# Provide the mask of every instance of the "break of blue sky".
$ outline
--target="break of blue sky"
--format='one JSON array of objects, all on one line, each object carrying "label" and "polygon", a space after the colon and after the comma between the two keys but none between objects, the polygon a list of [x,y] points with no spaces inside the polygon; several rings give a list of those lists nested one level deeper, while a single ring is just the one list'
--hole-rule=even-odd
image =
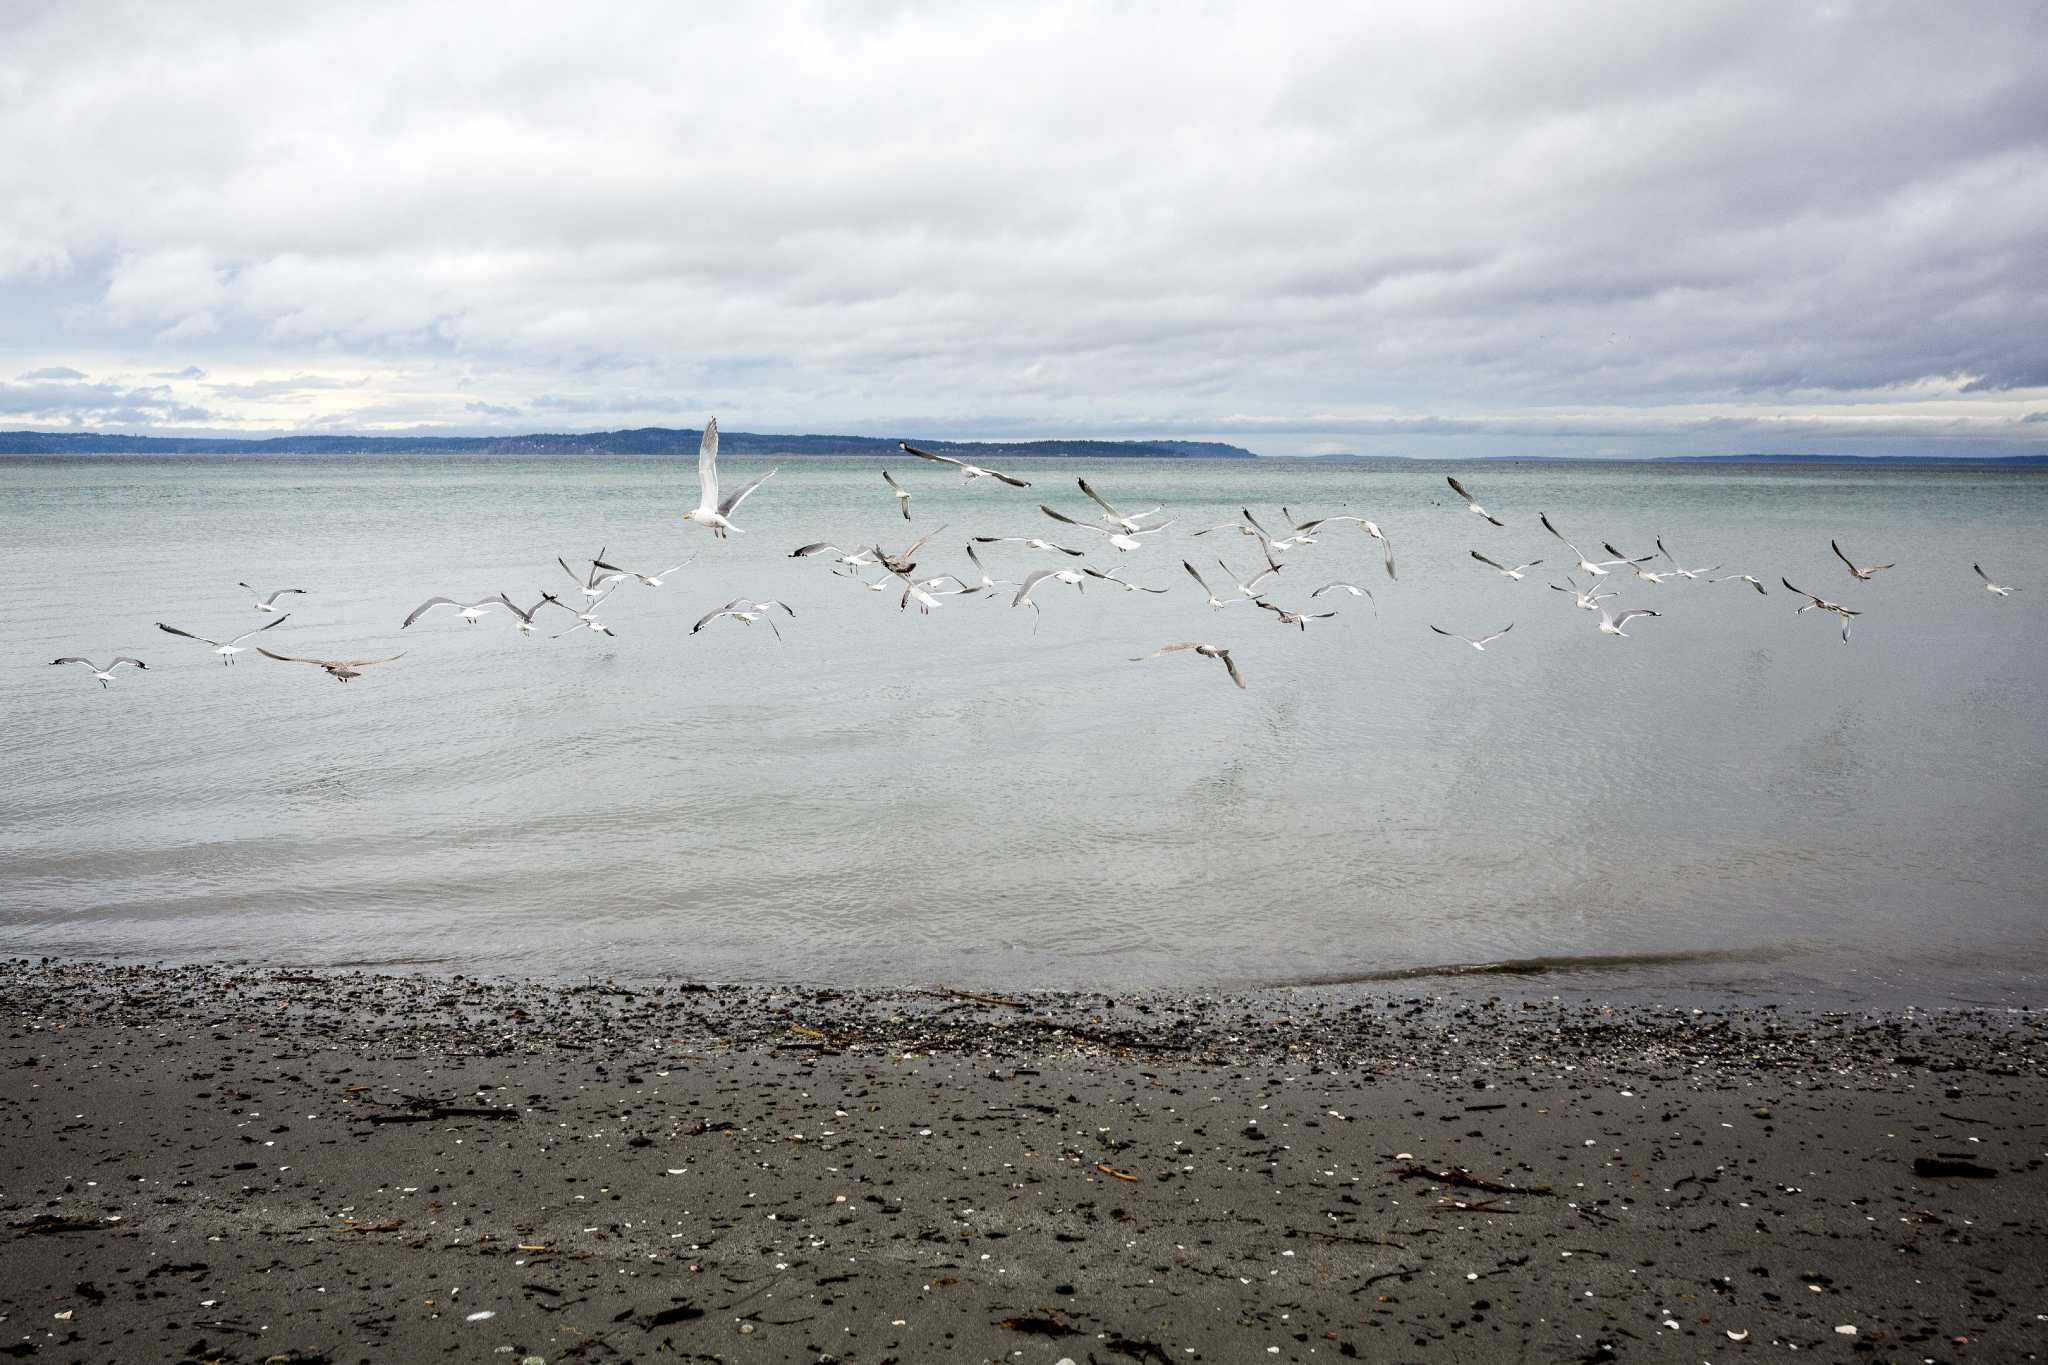
[{"label": "break of blue sky", "polygon": [[45,6],[12,13],[0,76],[0,427],[258,435],[312,430],[493,432],[696,424],[713,411],[732,429],[987,437],[1172,435],[1230,440],[1270,453],[1645,454],[1771,450],[1976,454],[2048,452],[2048,12],[2034,5],[910,5],[697,7]]}]

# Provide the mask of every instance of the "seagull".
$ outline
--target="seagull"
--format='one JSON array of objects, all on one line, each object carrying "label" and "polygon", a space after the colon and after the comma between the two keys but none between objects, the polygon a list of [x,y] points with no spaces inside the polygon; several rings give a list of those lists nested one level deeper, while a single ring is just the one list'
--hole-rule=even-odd
[{"label": "seagull", "polygon": [[1759,580],[1747,573],[1737,573],[1724,576],[1720,578],[1708,580],[1710,584],[1728,581],[1744,581],[1753,587],[1759,595],[1768,595],[1768,590]]},{"label": "seagull", "polygon": [[52,666],[75,663],[86,665],[105,689],[112,681],[113,670],[124,663],[146,671],[147,665],[141,660],[127,656],[117,656],[104,668],[83,657],[75,656],[66,656],[52,660]]},{"label": "seagull", "polygon": [[338,681],[345,683],[361,675],[360,670],[368,666],[394,661],[404,654],[369,660],[328,660],[281,655],[258,646],[258,652],[276,661],[304,663],[321,668]]},{"label": "seagull", "polygon": [[718,497],[717,459],[719,439],[716,417],[708,420],[701,439],[698,463],[700,501],[697,507],[683,514],[682,520],[708,525],[721,540],[737,528],[727,519],[755,489],[778,471],[773,469],[744,485],[736,492],[721,502]]},{"label": "seagull", "polygon": [[1842,620],[1842,638],[1845,643],[1850,637],[1852,618],[1861,614],[1861,610],[1853,610],[1797,588],[1786,579],[1781,577],[1781,581],[1787,589],[1795,594],[1809,599],[1808,605],[1798,608],[1795,614],[1802,614],[1807,611],[1816,609],[1837,614]]},{"label": "seagull", "polygon": [[1498,563],[1480,552],[1474,550],[1470,552],[1472,558],[1491,567],[1503,576],[1511,580],[1518,581],[1523,579],[1527,570],[1541,564],[1542,560],[1531,561],[1511,568]]},{"label": "seagull", "polygon": [[263,626],[242,633],[225,642],[218,641],[157,622],[159,630],[176,635],[201,641],[215,647],[214,652],[222,656],[224,664],[232,664],[234,654],[242,652],[239,641],[282,624],[290,618],[288,612],[268,622]]},{"label": "seagull", "polygon": [[621,569],[600,559],[593,561],[593,568],[606,570],[622,577],[605,580],[609,582],[623,581],[623,576],[628,576],[638,579],[645,587],[663,587],[666,578],[694,561],[694,559],[687,560],[653,575],[647,575]]},{"label": "seagull", "polygon": [[[603,561],[601,549],[599,558],[593,559],[591,572],[580,577],[569,567],[564,559],[558,555],[557,562],[572,579],[577,582],[586,598],[597,598],[606,594],[630,575],[625,571],[616,569]],[[599,569],[608,570],[608,573],[600,573]]]},{"label": "seagull", "polygon": [[996,588],[1004,586],[1020,586],[1016,581],[1007,581],[995,580],[988,575],[973,545],[969,543],[965,548],[967,555],[974,564],[980,579],[978,583],[972,586],[972,591],[982,592],[992,594]]},{"label": "seagull", "polygon": [[1973,563],[1972,568],[1984,582],[1986,591],[2001,597],[2007,597],[2017,590],[2015,587],[2000,585],[1990,580],[1978,564]]},{"label": "seagull", "polygon": [[[1628,562],[1627,557],[1618,557],[1612,560],[1595,563],[1587,559],[1583,553],[1559,532],[1547,519],[1547,514],[1539,514],[1539,519],[1546,530],[1566,545],[1577,558],[1577,568],[1595,576],[1606,576],[1609,567]],[[1617,553],[1610,548],[1610,553]]]},{"label": "seagull", "polygon": [[834,556],[838,567],[835,572],[850,569],[855,570],[880,564],[882,560],[879,555],[863,548],[850,553],[826,542],[815,542],[797,548],[788,556],[794,558],[807,557],[822,553],[828,553]]},{"label": "seagull", "polygon": [[1347,582],[1330,582],[1310,592],[1311,599],[1319,597],[1322,593],[1335,590],[1342,590],[1354,598],[1364,596],[1372,605],[1376,616],[1377,612],[1376,600],[1370,590]]},{"label": "seagull", "polygon": [[899,554],[891,554],[877,545],[872,549],[882,567],[899,576],[908,576],[916,567],[912,556],[935,536],[946,529],[943,525],[918,539]]},{"label": "seagull", "polygon": [[1238,588],[1243,599],[1256,600],[1260,595],[1257,591],[1257,587],[1264,579],[1280,572],[1281,567],[1269,559],[1267,569],[1247,579],[1241,579],[1220,558],[1216,561],[1230,582]]},{"label": "seagull", "polygon": [[1702,569],[1688,569],[1680,567],[1675,557],[1667,550],[1659,536],[1655,542],[1659,550],[1672,564],[1672,573],[1688,580],[1694,580],[1719,568],[1719,564]]},{"label": "seagull", "polygon": [[1264,609],[1274,611],[1281,624],[1296,626],[1305,633],[1309,621],[1333,618],[1338,612],[1309,613],[1288,610],[1263,599],[1256,599],[1255,604]]},{"label": "seagull", "polygon": [[1891,563],[1871,565],[1867,568],[1860,568],[1847,558],[1835,541],[1831,540],[1831,548],[1837,557],[1841,559],[1853,577],[1859,581],[1870,581],[1876,573],[1896,565]]},{"label": "seagull", "polygon": [[796,613],[786,603],[776,600],[750,602],[744,599],[736,599],[700,618],[689,632],[695,634],[711,621],[724,617],[731,617],[749,626],[757,621],[766,621],[780,641],[779,629],[769,612],[771,608],[779,607],[793,618]]},{"label": "seagull", "polygon": [[1090,577],[1115,584],[1123,588],[1128,592],[1141,592],[1153,594],[1165,594],[1168,589],[1148,587],[1129,582],[1118,577],[1115,570],[1106,571],[1084,566],[1083,573]]},{"label": "seagull", "polygon": [[1599,633],[1629,638],[1621,628],[1628,622],[1637,617],[1654,617],[1662,614],[1657,611],[1646,609],[1629,609],[1613,615],[1604,608],[1600,610],[1601,619],[1598,625]]},{"label": "seagull", "polygon": [[921,613],[928,615],[930,611],[943,605],[939,598],[946,595],[956,595],[980,590],[963,588],[960,592],[940,593],[934,591],[935,585],[943,581],[943,577],[914,581],[890,570],[885,577],[869,587],[879,590],[885,586],[889,577],[903,584],[903,591],[899,599],[899,610],[904,610],[913,600],[919,605]]},{"label": "seagull", "polygon": [[1125,532],[1135,534],[1141,530],[1139,519],[1157,515],[1162,509],[1158,507],[1127,516],[1121,513],[1104,499],[1090,486],[1085,478],[1078,478],[1077,483],[1081,491],[1103,509],[1103,520]]},{"label": "seagull", "polygon": [[1306,522],[1293,528],[1298,532],[1312,534],[1321,526],[1332,522],[1347,521],[1359,524],[1364,534],[1380,542],[1383,552],[1385,571],[1390,579],[1397,579],[1393,552],[1390,540],[1374,521],[1350,515],[1339,515]]},{"label": "seagull", "polygon": [[1488,521],[1497,528],[1505,524],[1489,513],[1475,501],[1455,477],[1447,477],[1446,481],[1453,491],[1466,503],[1468,510]]},{"label": "seagull", "polygon": [[910,493],[899,485],[887,470],[882,470],[882,476],[896,498],[904,520],[911,520],[909,508]]},{"label": "seagull", "polygon": [[1151,655],[1134,657],[1131,661],[1146,661],[1169,653],[1192,650],[1201,657],[1220,659],[1224,664],[1232,681],[1241,689],[1245,689],[1245,683],[1227,648],[1201,642],[1180,642],[1166,645]]},{"label": "seagull", "polygon": [[514,614],[518,621],[517,628],[522,635],[529,635],[535,631],[537,614],[542,607],[551,603],[575,614],[573,608],[569,608],[554,595],[542,590],[541,598],[532,608],[522,609],[501,591],[496,600],[501,602]]},{"label": "seagull", "polygon": [[598,610],[616,588],[616,583],[600,595],[584,603],[581,612],[566,604],[558,603],[576,617],[578,623],[551,637],[555,639],[562,638],[578,629],[585,629],[615,638],[615,634],[597,619]]},{"label": "seagull", "polygon": [[456,608],[466,623],[474,625],[492,604],[504,601],[503,594],[498,594],[481,599],[473,603],[465,604],[443,596],[432,597],[417,607],[405,618],[401,628],[407,628],[432,608],[443,605]]},{"label": "seagull", "polygon": [[1660,585],[1668,579],[1678,576],[1675,571],[1649,571],[1640,567],[1640,562],[1631,561],[1629,566],[1637,578],[1653,585]]},{"label": "seagull", "polygon": [[1071,569],[1040,569],[1028,573],[1012,603],[1013,608],[1019,605],[1029,605],[1036,612],[1038,608],[1036,603],[1032,601],[1032,594],[1037,586],[1047,579],[1074,586],[1085,592],[1085,579],[1081,573]]},{"label": "seagull", "polygon": [[[1208,606],[1218,609],[1233,605],[1241,604],[1254,599],[1250,594],[1234,599],[1219,599],[1191,563],[1183,559],[1183,567],[1208,596]],[[1226,566],[1225,573],[1229,572]]]},{"label": "seagull", "polygon": [[1106,529],[1077,521],[1041,503],[1040,510],[1047,516],[1057,521],[1081,529],[1105,535],[1111,545],[1120,551],[1127,551],[1139,548],[1142,543],[1135,537],[1161,531],[1172,525],[1171,520],[1155,526],[1130,531]]},{"label": "seagull", "polygon": [[1512,630],[1513,624],[1511,623],[1498,631],[1476,640],[1446,631],[1432,624],[1429,628],[1434,632],[1447,637],[1460,640],[1468,644],[1476,650],[1483,652],[1487,644],[1503,636]]},{"label": "seagull", "polygon": [[1602,600],[1619,596],[1616,592],[1602,593],[1597,591],[1597,584],[1592,588],[1581,590],[1574,579],[1568,576],[1566,581],[1569,586],[1554,584],[1549,585],[1553,590],[1572,593],[1575,597],[1575,604],[1579,609],[1590,610],[1599,610],[1598,603]]},{"label": "seagull", "polygon": [[306,594],[306,590],[298,589],[281,589],[264,596],[252,585],[241,581],[238,584],[258,596],[253,605],[256,610],[268,613],[277,613],[280,609],[275,604],[279,597],[288,594]]},{"label": "seagull", "polygon": [[1083,551],[1066,548],[1036,537],[1010,537],[976,536],[972,538],[975,543],[1020,543],[1041,551],[1056,552],[1074,557],[1084,557]]},{"label": "seagull", "polygon": [[976,466],[951,457],[930,453],[911,446],[906,443],[899,443],[905,452],[917,458],[933,462],[954,465],[962,470],[964,478],[970,480],[983,477],[991,477],[1011,486],[1024,489],[1030,486],[1029,482],[989,469]]}]

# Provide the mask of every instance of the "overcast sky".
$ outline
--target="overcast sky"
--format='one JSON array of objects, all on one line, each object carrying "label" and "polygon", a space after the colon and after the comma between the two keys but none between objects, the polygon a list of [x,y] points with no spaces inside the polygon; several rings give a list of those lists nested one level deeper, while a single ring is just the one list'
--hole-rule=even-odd
[{"label": "overcast sky", "polygon": [[0,76],[0,426],[180,433],[567,431],[697,423],[714,412],[728,429],[974,437],[1175,435],[1236,441],[1265,453],[1618,454],[1792,450],[1953,454],[2048,453],[2048,9],[2038,5],[1455,5],[998,5],[376,7],[8,5]]}]

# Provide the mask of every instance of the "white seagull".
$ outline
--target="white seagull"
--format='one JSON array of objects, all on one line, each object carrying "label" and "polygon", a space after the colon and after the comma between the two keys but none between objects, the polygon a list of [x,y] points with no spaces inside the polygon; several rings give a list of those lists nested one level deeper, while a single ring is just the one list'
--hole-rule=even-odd
[{"label": "white seagull", "polygon": [[576,617],[578,623],[551,637],[555,639],[562,638],[578,629],[587,629],[594,633],[616,638],[615,634],[598,620],[597,614],[601,606],[616,589],[615,584],[600,595],[585,602],[581,611],[564,603],[557,603]]},{"label": "white seagull", "polygon": [[1168,589],[1148,587],[1129,582],[1120,578],[1115,570],[1101,570],[1084,565],[1082,572],[1089,577],[1115,584],[1123,588],[1128,592],[1141,592],[1153,594],[1164,594]]},{"label": "white seagull", "polygon": [[[652,575],[648,575],[620,569],[616,566],[599,559],[592,562],[594,568],[607,570],[611,573],[635,578],[646,587],[663,587],[666,578],[692,563],[694,559],[686,560]],[[622,579],[613,579],[612,581],[622,581]]]},{"label": "white seagull", "polygon": [[141,660],[128,656],[117,656],[108,665],[102,667],[85,658],[77,656],[65,656],[52,660],[52,666],[77,663],[87,666],[105,689],[113,680],[113,670],[124,663],[146,671],[147,665]]},{"label": "white seagull", "polygon": [[776,600],[750,602],[744,599],[736,599],[700,618],[689,632],[694,635],[712,621],[724,617],[731,617],[749,626],[759,620],[768,623],[778,639],[782,638],[770,610],[778,607],[793,618],[796,613],[786,603]]},{"label": "white seagull", "polygon": [[700,501],[697,507],[683,514],[682,519],[709,526],[721,540],[737,529],[728,518],[752,492],[778,471],[773,469],[744,485],[736,492],[721,502],[719,498],[717,463],[719,439],[716,417],[708,419],[701,441],[698,462]]},{"label": "white seagull", "polygon": [[1521,564],[1511,568],[1501,564],[1478,551],[1474,550],[1470,552],[1472,558],[1489,566],[1508,579],[1518,581],[1524,578],[1527,570],[1543,563],[1541,559]]},{"label": "white seagull", "polygon": [[253,586],[245,582],[237,583],[257,596],[253,605],[256,610],[268,613],[278,613],[281,609],[275,605],[278,598],[284,595],[295,594],[305,595],[307,590],[297,589],[283,589],[275,591],[266,596]]},{"label": "white seagull", "polygon": [[1434,633],[1465,642],[1476,650],[1483,652],[1487,644],[1502,637],[1513,629],[1513,624],[1511,623],[1498,631],[1476,640],[1447,631],[1433,625],[1429,627]]},{"label": "white seagull", "polygon": [[965,479],[970,480],[983,477],[992,477],[1008,485],[1019,488],[1029,488],[1029,482],[992,470],[973,465],[954,458],[927,452],[904,443],[899,443],[905,452],[917,458],[933,462],[953,465],[961,469]]},{"label": "white seagull", "polygon": [[1973,563],[1972,568],[1984,583],[1986,592],[2002,597],[2007,597],[2019,589],[2010,586],[2000,585],[1989,579],[1982,569],[1980,565]]},{"label": "white seagull", "polygon": [[1581,610],[1599,610],[1598,602],[1610,598],[1617,597],[1618,593],[1610,592],[1602,593],[1597,590],[1598,585],[1583,590],[1578,587],[1575,580],[1568,576],[1566,581],[1569,586],[1554,584],[1549,585],[1552,590],[1572,593],[1575,597],[1575,605]]},{"label": "white seagull", "polygon": [[1084,530],[1105,535],[1109,544],[1122,552],[1140,548],[1141,543],[1136,537],[1161,531],[1172,525],[1171,520],[1154,526],[1128,531],[1100,527],[1078,521],[1041,503],[1040,509],[1047,516],[1062,523]]},{"label": "white seagull", "polygon": [[1385,570],[1390,579],[1397,579],[1394,557],[1390,540],[1376,523],[1368,519],[1347,515],[1338,515],[1310,521],[1296,526],[1295,531],[1312,534],[1323,525],[1341,521],[1358,523],[1364,534],[1381,543]]},{"label": "white seagull", "polygon": [[1749,584],[1760,595],[1768,595],[1768,589],[1757,579],[1748,573],[1736,573],[1713,579],[1708,580],[1710,584],[1714,584],[1727,581],[1743,581]]},{"label": "white seagull", "polygon": [[1019,543],[1038,550],[1048,552],[1056,552],[1074,557],[1084,557],[1084,552],[1057,545],[1037,537],[1010,537],[976,536],[972,538],[975,543],[995,544],[1000,543]]},{"label": "white seagull", "polygon": [[1505,525],[1476,502],[1455,477],[1447,477],[1447,483],[1451,488],[1466,504],[1469,511],[1488,521],[1497,528]]},{"label": "white seagull", "polygon": [[1681,567],[1676,559],[1663,544],[1660,536],[1655,542],[1658,549],[1672,564],[1672,573],[1688,580],[1695,580],[1718,569],[1722,566],[1718,564],[1702,569],[1688,569]]},{"label": "white seagull", "polygon": [[1876,573],[1897,566],[1893,563],[1877,564],[1866,567],[1859,567],[1843,553],[1836,542],[1831,540],[1831,548],[1837,557],[1841,559],[1853,577],[1860,581],[1870,581]]},{"label": "white seagull", "polygon": [[[1183,566],[1187,573],[1194,579],[1208,597],[1208,605],[1212,608],[1218,609],[1254,600],[1250,593],[1234,599],[1219,599],[1199,573],[1188,561],[1183,560]],[[1226,565],[1225,572],[1230,573]],[[1268,574],[1274,571],[1269,569]]]},{"label": "white seagull", "polygon": [[[597,598],[605,595],[627,577],[632,576],[628,572],[614,568],[601,560],[604,550],[600,550],[600,557],[592,560],[592,570],[586,575],[578,576],[558,554],[557,562],[570,577],[579,584],[580,589],[586,598]],[[609,571],[600,574],[600,569]]]},{"label": "white seagull", "polygon": [[486,597],[475,602],[466,604],[443,596],[429,598],[413,610],[404,620],[400,629],[408,627],[433,608],[440,606],[455,607],[466,623],[473,625],[487,612],[491,605],[504,602],[503,594]]},{"label": "white seagull", "polygon": [[1628,562],[1626,557],[1618,557],[1614,559],[1597,563],[1591,561],[1571,542],[1548,521],[1547,514],[1539,514],[1539,519],[1544,528],[1567,546],[1577,558],[1577,568],[1594,576],[1606,576],[1610,567]]},{"label": "white seagull", "polygon": [[1245,689],[1245,683],[1231,656],[1229,649],[1201,642],[1181,642],[1166,645],[1151,655],[1132,657],[1133,662],[1146,661],[1169,653],[1192,650],[1200,657],[1220,659],[1224,664],[1232,681],[1241,689]]},{"label": "white seagull", "polygon": [[826,542],[816,542],[802,546],[791,552],[790,558],[808,557],[823,553],[832,555],[836,562],[835,572],[855,570],[883,563],[879,555],[865,548],[849,552]]},{"label": "white seagull", "polygon": [[1017,581],[994,580],[987,572],[972,544],[965,545],[966,553],[976,568],[980,581],[972,586],[971,590],[991,594],[991,600],[995,589],[1005,586],[1021,586]]},{"label": "white seagull", "polygon": [[1123,531],[1134,534],[1141,530],[1140,519],[1157,515],[1162,509],[1158,507],[1127,516],[1110,504],[1091,487],[1085,478],[1078,478],[1077,483],[1081,491],[1103,509],[1103,520]]},{"label": "white seagull", "polygon": [[543,590],[540,599],[530,608],[522,609],[505,594],[501,592],[496,599],[504,604],[517,618],[517,628],[522,635],[530,635],[535,631],[538,612],[544,606],[552,604],[575,613],[573,608],[569,608],[554,595]]},{"label": "white seagull", "polygon": [[1797,609],[1795,614],[1802,614],[1811,609],[1835,613],[1842,621],[1841,637],[1845,643],[1850,639],[1852,618],[1862,614],[1860,610],[1853,610],[1831,601],[1797,588],[1781,576],[1781,581],[1787,589],[1795,594],[1809,599],[1808,604]]},{"label": "white seagull", "polygon": [[1662,614],[1658,611],[1647,609],[1628,609],[1614,615],[1604,608],[1600,612],[1601,617],[1598,627],[1600,633],[1625,638],[1629,638],[1621,628],[1631,620],[1638,617],[1655,617]]},{"label": "white seagull", "polygon": [[882,477],[896,498],[904,520],[911,520],[909,508],[910,493],[899,485],[887,470],[882,470]]},{"label": "white seagull", "polygon": [[224,664],[232,664],[234,655],[243,651],[239,645],[240,641],[284,623],[290,617],[288,613],[277,616],[263,626],[241,633],[224,642],[197,635],[159,622],[157,628],[171,634],[197,640],[215,647],[214,652],[222,656]]},{"label": "white seagull", "polygon": [[1028,605],[1037,613],[1038,606],[1032,599],[1032,595],[1037,586],[1048,579],[1064,584],[1076,586],[1078,590],[1085,591],[1085,579],[1082,573],[1069,569],[1039,569],[1028,573],[1013,601],[1011,606]]},{"label": "white seagull", "polygon": [[304,663],[321,668],[338,681],[345,683],[361,675],[360,669],[373,665],[390,662],[402,657],[404,652],[397,655],[374,659],[356,660],[330,660],[281,655],[258,646],[258,652],[276,661]]},{"label": "white seagull", "polygon": [[1312,591],[1309,596],[1313,599],[1329,591],[1342,591],[1355,598],[1361,596],[1367,598],[1377,616],[1377,604],[1372,592],[1357,585],[1342,581],[1328,583]]}]

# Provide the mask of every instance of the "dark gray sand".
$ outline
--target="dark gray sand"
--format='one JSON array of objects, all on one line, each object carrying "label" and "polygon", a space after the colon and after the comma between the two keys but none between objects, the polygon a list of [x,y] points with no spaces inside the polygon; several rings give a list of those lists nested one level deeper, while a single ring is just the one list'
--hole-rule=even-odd
[{"label": "dark gray sand", "polygon": [[57,1361],[777,1360],[871,1362],[1495,1361],[2028,1360],[2048,1347],[2048,1115],[2042,1018],[2022,1012],[1782,1014],[1339,991],[1024,997],[1021,1008],[948,994],[690,986],[574,987],[437,978],[15,963],[2,965],[5,1053],[0,1059],[0,1356]]}]

